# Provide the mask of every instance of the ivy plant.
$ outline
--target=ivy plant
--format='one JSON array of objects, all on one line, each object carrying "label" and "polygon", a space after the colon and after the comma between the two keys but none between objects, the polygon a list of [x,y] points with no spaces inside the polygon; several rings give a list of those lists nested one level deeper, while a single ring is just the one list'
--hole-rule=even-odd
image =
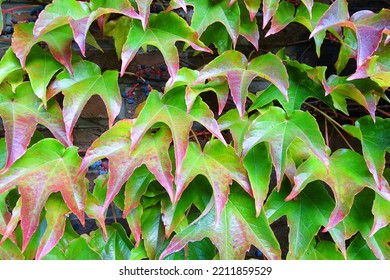
[{"label": "ivy plant", "polygon": [[[259,1],[229,0],[134,1],[124,0],[54,0],[40,10],[35,22],[15,24],[11,45],[0,61],[0,114],[5,133],[0,143],[0,259],[243,259],[261,256],[266,259],[390,259],[390,171],[386,159],[390,150],[390,129],[388,89],[390,85],[390,9],[383,9],[376,13],[365,9],[350,15],[347,0],[336,0],[329,4],[312,1],[270,0]],[[161,53],[169,76],[162,91],[149,90],[146,102],[140,105],[136,117],[122,119],[118,117],[123,100],[119,87],[119,78],[129,73],[129,66],[138,54],[152,49]],[[286,49],[261,50],[262,41],[284,31],[292,22],[307,35],[307,43],[313,43],[318,56],[322,55],[324,42],[331,42],[338,48],[334,74],[322,65],[309,65],[290,57]],[[101,97],[107,111],[107,129],[84,152],[74,145],[74,128],[87,102],[94,95]],[[117,68],[103,69],[86,57],[88,49],[102,50],[99,45],[101,36],[112,41],[120,62]],[[185,67],[181,62],[183,56],[190,60],[207,54],[211,58],[200,67]],[[87,175],[93,166],[104,163],[108,172],[92,180]],[[85,226],[87,218],[95,220],[97,228],[82,234],[77,231],[78,225]],[[107,224],[107,214],[114,211],[120,214],[116,223]],[[44,138],[37,130],[37,124],[46,127],[53,136]],[[255,93],[251,85],[260,81],[267,85]],[[353,70],[343,75],[349,61],[354,65]],[[341,138],[341,144],[333,146],[332,136]],[[274,225],[286,223],[283,233]],[[288,238],[287,246],[280,240]],[[214,96],[216,104],[209,103]]]}]

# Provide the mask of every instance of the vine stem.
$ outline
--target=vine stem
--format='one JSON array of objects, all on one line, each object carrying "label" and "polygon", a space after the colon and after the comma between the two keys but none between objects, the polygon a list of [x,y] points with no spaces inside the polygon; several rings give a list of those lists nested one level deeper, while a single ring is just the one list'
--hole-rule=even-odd
[{"label": "vine stem", "polygon": [[195,139],[195,140],[199,146],[200,147],[202,147],[197,136],[195,132],[191,129],[192,130],[190,130]]},{"label": "vine stem", "polygon": [[[345,128],[336,121],[334,120],[321,110],[310,104],[306,102],[304,104],[310,107],[318,112],[323,115],[326,119],[327,120],[329,120],[331,124],[332,124],[334,128],[339,134],[344,141],[352,151],[355,151],[352,146],[339,129],[339,128],[349,134],[349,132],[345,130]],[[327,132],[327,127],[325,127],[325,128]],[[328,143],[327,145],[329,146]]]}]

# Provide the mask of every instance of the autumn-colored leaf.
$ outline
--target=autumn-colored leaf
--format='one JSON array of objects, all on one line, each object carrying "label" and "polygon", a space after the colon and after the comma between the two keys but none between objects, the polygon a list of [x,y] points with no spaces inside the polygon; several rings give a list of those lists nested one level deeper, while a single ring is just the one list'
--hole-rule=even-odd
[{"label": "autumn-colored leaf", "polygon": [[[254,21],[256,15],[260,7],[260,0],[244,0],[245,5],[250,15],[250,20],[253,21]],[[235,2],[238,0],[230,0],[229,7]]]},{"label": "autumn-colored leaf", "polygon": [[304,187],[310,182],[317,180],[321,180],[325,182],[331,187],[336,201],[336,205],[330,217],[327,225],[323,231],[326,231],[332,228],[345,218],[352,207],[355,195],[360,192],[366,187],[370,188],[388,200],[390,200],[390,188],[384,188],[379,190],[361,155],[350,150],[340,149],[333,153],[329,161],[329,171],[327,171],[322,163],[317,158],[311,157],[298,167],[294,180],[295,184],[290,194],[286,199],[290,200],[297,196]]},{"label": "autumn-colored leaf", "polygon": [[243,148],[243,154],[246,155],[257,143],[264,142],[268,142],[270,147],[270,151],[275,169],[277,181],[277,186],[279,187],[286,169],[287,161],[287,151],[291,143],[297,138],[303,141],[312,152],[326,165],[328,164],[327,148],[325,144],[317,123],[313,117],[308,112],[298,111],[292,112],[288,117],[283,109],[276,107],[272,107],[261,115],[256,118],[249,127],[244,139]]},{"label": "autumn-colored leaf", "polygon": [[24,250],[32,236],[38,227],[40,214],[50,194],[54,192],[61,192],[63,198],[70,210],[77,215],[81,222],[84,222],[84,212],[86,193],[86,189],[83,180],[74,182],[74,178],[78,172],[81,160],[75,147],[65,148],[61,143],[54,139],[44,139],[33,146],[5,172],[0,177],[0,194],[18,185],[18,190],[21,196],[21,227],[23,231],[23,243],[22,250]]},{"label": "autumn-colored leaf", "polygon": [[[6,225],[4,232],[1,233],[3,236],[0,242],[0,248],[4,242],[9,238],[10,239],[16,244],[17,244],[17,239],[16,241],[14,232],[20,221],[21,201],[20,197],[12,210],[12,214],[7,224]],[[8,191],[4,193],[8,194]]]},{"label": "autumn-colored leaf", "polygon": [[109,127],[112,126],[116,117],[120,111],[122,99],[120,95],[118,83],[118,72],[115,70],[108,70],[102,73],[98,65],[88,61],[80,61],[73,65],[74,75],[70,75],[68,71],[64,71],[57,75],[56,79],[50,86],[47,94],[49,99],[59,92],[62,92],[64,96],[63,115],[65,126],[68,139],[72,140],[72,131],[84,107],[89,99],[94,95],[99,95],[102,99],[106,107],[108,116]]},{"label": "autumn-colored leaf", "polygon": [[153,0],[135,0],[137,4],[138,10],[138,12],[141,17],[142,24],[144,29],[146,29],[148,22],[148,21],[150,14],[150,8],[152,1]]},{"label": "autumn-colored leaf", "polygon": [[198,175],[203,175],[208,179],[213,190],[215,203],[216,215],[216,224],[218,224],[222,210],[227,202],[230,186],[234,180],[242,186],[244,190],[251,194],[252,192],[247,176],[246,171],[232,147],[223,145],[219,140],[214,140],[208,142],[202,150],[196,143],[190,142],[186,155],[183,160],[182,168],[177,176],[175,180],[176,186],[176,191],[175,202],[178,202],[183,192],[191,181]]},{"label": "autumn-colored leaf", "polygon": [[183,88],[174,88],[161,97],[157,91],[152,91],[148,97],[145,105],[131,128],[131,150],[134,150],[139,143],[144,134],[156,123],[161,122],[165,123],[171,130],[174,146],[176,165],[176,174],[181,170],[182,162],[187,150],[189,133],[194,121],[198,122],[224,143],[226,143],[220,131],[212,112],[204,102],[198,97],[193,105],[191,111],[188,115],[184,97],[185,93]]},{"label": "autumn-colored leaf", "polygon": [[[258,25],[256,20],[255,15],[257,12],[249,14],[248,11],[241,2],[237,2],[239,3],[240,13],[240,23],[239,34],[248,40],[255,48],[257,51],[259,48],[259,41],[260,37]],[[255,1],[248,1],[250,2],[254,2]]]},{"label": "autumn-colored leaf", "polygon": [[[123,75],[127,67],[133,59],[140,48],[146,45],[152,45],[156,47],[161,51],[168,69],[168,72],[174,80],[179,68],[179,60],[178,51],[175,45],[176,41],[182,41],[189,44],[193,48],[198,51],[211,52],[198,38],[199,35],[190,27],[188,25],[185,20],[175,13],[160,13],[157,15],[154,14],[149,17],[148,27],[144,31],[140,22],[134,20],[127,36],[127,39],[123,47],[121,58],[122,58],[121,76]],[[175,26],[174,30],[171,26]]]},{"label": "autumn-colored leaf", "polygon": [[243,54],[237,51],[226,51],[225,53],[219,56],[208,64],[201,70],[198,78],[195,83],[214,77],[225,76],[227,77],[233,100],[239,111],[240,116],[243,117],[245,109],[246,98],[248,94],[248,88],[253,79],[258,76],[266,79],[274,84],[284,95],[288,99],[287,89],[288,87],[288,78],[286,69],[281,60],[276,56],[271,53],[257,57],[249,62]]},{"label": "autumn-colored leaf", "polygon": [[47,200],[45,205],[46,213],[45,218],[47,223],[47,227],[44,234],[41,239],[36,255],[35,259],[39,260],[49,252],[59,241],[62,237],[64,233],[66,221],[66,216],[70,211],[66,204],[64,202],[60,194],[56,193],[51,196]]},{"label": "autumn-colored leaf", "polygon": [[364,10],[357,12],[350,17],[348,11],[348,4],[346,0],[336,0],[330,7],[320,20],[317,26],[313,31],[311,35],[312,36],[321,31],[328,29],[328,28],[341,26],[353,29],[355,31],[357,39],[357,67],[362,66],[366,61],[375,51],[378,47],[381,41],[383,33],[386,28],[390,23],[390,10],[383,9],[377,14],[368,10]]},{"label": "autumn-colored leaf", "polygon": [[366,116],[361,118],[356,121],[355,126],[346,125],[345,128],[355,137],[361,141],[363,150],[363,155],[370,173],[374,176],[375,181],[379,190],[383,188],[388,188],[389,184],[383,176],[385,165],[385,157],[386,151],[388,151],[390,147],[390,119],[383,119],[379,117],[375,117],[375,122],[370,118]]},{"label": "autumn-colored leaf", "polygon": [[65,145],[71,145],[71,141],[68,140],[65,134],[65,128],[61,116],[60,108],[57,102],[53,100],[47,103],[46,109],[42,106],[42,102],[37,98],[32,89],[30,83],[26,82],[16,88],[16,93],[12,92],[11,86],[3,83],[0,87],[0,116],[2,117],[5,130],[5,135],[8,153],[7,162],[4,168],[6,170],[25,152],[38,123],[42,124],[50,130],[57,139],[61,141]]},{"label": "autumn-colored leaf", "polygon": [[[97,139],[87,151],[80,168],[81,173],[90,165],[97,160],[105,158],[109,159],[109,175],[106,198],[102,210],[106,210],[122,186],[132,175],[135,169],[143,164],[153,173],[172,199],[174,195],[172,183],[173,179],[171,172],[172,167],[168,152],[168,149],[171,142],[171,135],[168,128],[164,127],[154,134],[148,133],[144,136],[143,140],[134,150],[130,152],[131,141],[130,136],[130,132],[132,128],[132,120],[122,120],[109,130]],[[128,208],[127,203],[125,203],[124,212],[125,217],[132,209]]]},{"label": "autumn-colored leaf", "polygon": [[216,214],[215,207],[205,210],[201,216],[192,223],[185,229],[174,236],[167,247],[160,256],[160,260],[169,255],[180,250],[190,242],[195,242],[207,237],[214,243],[218,250],[220,259],[244,259],[246,251],[253,245],[261,250],[268,259],[281,259],[281,253],[279,245],[270,227],[263,209],[257,219],[253,199],[249,195],[238,186],[231,186],[229,198],[221,214],[221,219],[216,226]]}]

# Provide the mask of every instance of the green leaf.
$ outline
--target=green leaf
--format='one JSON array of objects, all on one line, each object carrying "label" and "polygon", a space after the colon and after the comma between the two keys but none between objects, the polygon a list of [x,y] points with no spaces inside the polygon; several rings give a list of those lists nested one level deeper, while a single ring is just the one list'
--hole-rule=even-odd
[{"label": "green leaf", "polygon": [[131,150],[135,149],[146,132],[155,124],[159,122],[165,123],[171,130],[173,140],[176,164],[176,174],[181,168],[182,162],[188,147],[188,136],[191,128],[194,121],[200,123],[214,135],[224,143],[225,142],[212,112],[207,105],[198,97],[188,115],[184,95],[185,93],[183,88],[176,88],[171,90],[161,97],[157,91],[152,91],[148,97],[145,105],[131,128]]},{"label": "green leaf", "polygon": [[72,74],[72,67],[71,63],[72,57],[72,51],[71,46],[73,37],[71,30],[69,26],[63,26],[53,30],[51,32],[47,33],[39,38],[35,38],[33,34],[33,24],[22,23],[16,25],[12,42],[12,48],[17,57],[18,57],[23,68],[25,68],[27,56],[28,56],[32,47],[39,42],[43,41],[47,43],[50,51],[55,59],[63,65]]},{"label": "green leaf", "polygon": [[[189,27],[185,20],[175,13],[161,13],[157,15],[154,14],[149,17],[149,23],[147,29],[143,30],[141,23],[137,21],[134,21],[129,31],[126,42],[124,44],[121,57],[122,59],[121,76],[125,73],[126,69],[137,53],[140,48],[146,45],[151,45],[156,47],[161,51],[168,69],[168,71],[174,81],[179,68],[179,59],[178,52],[175,46],[176,41],[182,41],[189,44],[193,49],[200,51],[211,52],[198,38],[198,34],[193,29]],[[175,26],[174,30],[171,26]]]},{"label": "green leaf", "polygon": [[[11,241],[12,240],[7,239],[0,247],[0,260],[24,260],[25,258],[20,249],[16,244]],[[2,237],[1,234],[0,237]]]},{"label": "green leaf", "polygon": [[[248,11],[250,16],[250,20],[253,21],[254,21],[256,15],[260,7],[260,0],[244,0],[245,5]],[[229,6],[230,6],[235,2],[238,0],[230,0]]]},{"label": "green leaf", "polygon": [[0,64],[0,83],[1,83],[11,74],[16,72],[16,71],[21,69],[21,66],[19,61],[12,50],[12,48],[8,48],[7,50],[1,59]]},{"label": "green leaf", "polygon": [[62,91],[64,98],[64,103],[63,114],[67,136],[71,140],[73,129],[84,107],[89,99],[94,95],[99,95],[102,99],[106,107],[108,116],[109,127],[112,126],[116,117],[120,111],[122,99],[120,95],[118,83],[118,72],[114,70],[108,70],[102,73],[98,65],[88,61],[81,61],[73,65],[74,74],[72,75],[65,71],[58,74],[56,79],[50,86],[48,90],[48,98]]},{"label": "green leaf", "polygon": [[31,50],[28,58],[27,59],[25,68],[29,76],[31,82],[31,86],[34,92],[42,101],[45,107],[47,103],[46,96],[46,88],[49,83],[53,77],[55,73],[62,69],[62,65],[55,60],[48,52],[43,50],[40,46],[34,46]]},{"label": "green leaf", "polygon": [[85,238],[81,237],[78,237],[80,238],[71,241],[65,253],[65,256],[67,260],[102,260],[102,256],[90,247],[87,242]]},{"label": "green leaf", "polygon": [[325,231],[330,229],[344,219],[352,207],[355,195],[363,190],[363,188],[368,187],[372,189],[390,201],[390,190],[387,188],[380,191],[376,185],[372,176],[365,165],[363,157],[359,154],[350,150],[340,149],[333,153],[329,162],[329,170],[328,172],[320,161],[313,157],[309,159],[299,166],[294,179],[295,185],[288,197],[285,199],[289,200],[295,197],[306,185],[306,184],[315,180],[321,180],[327,183],[333,191],[336,202],[336,206],[331,215],[328,224],[324,230]]},{"label": "green leaf", "polygon": [[7,152],[6,143],[4,138],[0,138],[0,170],[1,170],[5,167],[7,158]]},{"label": "green leaf", "polygon": [[195,83],[214,77],[225,76],[227,77],[233,100],[239,111],[241,117],[243,117],[245,109],[246,98],[248,94],[248,88],[253,79],[258,76],[266,79],[274,84],[283,93],[288,101],[287,91],[288,85],[288,78],[286,69],[281,60],[276,56],[270,53],[257,57],[249,62],[243,54],[237,51],[227,51],[216,58],[208,64],[201,70],[198,78]]},{"label": "green leaf", "polygon": [[63,198],[70,210],[77,215],[80,221],[84,222],[84,209],[86,194],[86,189],[84,183],[79,181],[73,182],[79,168],[81,161],[76,148],[72,147],[65,149],[63,145],[54,139],[45,139],[36,144],[32,147],[4,173],[0,175],[0,193],[5,192],[17,185],[21,198],[21,226],[23,233],[23,243],[22,250],[24,250],[38,226],[39,222],[40,214],[50,194],[54,192],[61,192]]},{"label": "green leaf", "polygon": [[221,22],[225,27],[231,38],[233,42],[233,46],[235,47],[237,42],[240,31],[240,11],[239,7],[237,3],[233,3],[228,8],[229,0],[223,0],[218,2],[206,0],[189,0],[185,3],[194,7],[194,13],[191,20],[191,27],[197,31],[201,35],[207,28],[209,26],[216,22]]},{"label": "green leaf", "polygon": [[348,260],[377,260],[377,259],[373,253],[363,237],[358,233],[353,239],[349,246],[347,250]]},{"label": "green leaf", "polygon": [[[268,198],[264,208],[270,223],[285,215],[287,216],[287,222],[290,229],[289,234],[289,246],[288,259],[301,259],[307,254],[311,243],[321,227],[326,225],[334,203],[324,187],[319,182],[311,184],[302,192],[296,200],[287,201],[287,196],[289,192],[289,183],[283,183],[279,192],[275,188],[272,193]],[[335,241],[339,238],[336,230],[331,230],[330,232]]]},{"label": "green leaf", "polygon": [[[156,177],[156,178],[166,190],[172,200],[173,198],[173,188],[172,184],[173,178],[171,174],[172,166],[168,153],[168,149],[171,142],[171,135],[169,129],[162,127],[159,131],[154,134],[150,133],[145,134],[143,139],[135,149],[131,151],[130,148],[132,143],[130,137],[130,132],[133,126],[133,120],[121,120],[113,127],[97,139],[87,151],[80,168],[80,172],[86,170],[88,166],[99,159],[109,158],[109,174],[107,195],[102,209],[107,209],[107,208],[121,188],[124,183],[131,177],[135,169],[144,164]],[[130,211],[128,205],[125,200],[124,216]],[[133,196],[129,198],[133,201]]]},{"label": "green leaf", "polygon": [[164,236],[164,227],[161,218],[161,208],[158,204],[151,207],[144,209],[143,214],[141,220],[141,229],[144,242],[145,249],[147,253],[149,259],[155,259],[161,248],[165,239]]},{"label": "green leaf", "polygon": [[287,151],[291,143],[296,139],[302,140],[309,149],[326,165],[328,165],[328,160],[327,149],[317,123],[313,117],[308,112],[296,111],[292,112],[289,117],[282,108],[272,107],[263,114],[257,117],[249,127],[244,139],[243,148],[244,157],[257,143],[264,142],[268,142],[270,147],[270,152],[275,169],[277,181],[277,189],[279,187],[286,169],[287,161]]},{"label": "green leaf", "polygon": [[109,21],[105,26],[105,27],[104,31],[106,35],[113,37],[115,46],[116,54],[117,52],[118,60],[121,56],[122,48],[126,41],[128,32],[129,32],[132,22],[128,17],[121,17],[118,19]]},{"label": "green leaf", "polygon": [[141,238],[141,218],[143,214],[143,209],[141,205],[138,205],[137,207],[133,209],[126,215],[126,219],[127,221],[132,234],[133,235],[135,240],[135,245],[133,246],[137,247],[140,246]]},{"label": "green leaf", "polygon": [[340,251],[337,250],[337,248],[334,243],[329,241],[323,240],[318,243],[313,250],[313,251],[303,258],[305,260],[344,260],[344,258]]},{"label": "green leaf", "polygon": [[263,206],[264,202],[267,197],[269,190],[270,181],[272,169],[272,160],[270,156],[269,150],[265,144],[266,143],[260,143],[257,145],[248,152],[244,158],[244,165],[247,171],[255,202],[256,208],[256,216],[260,215],[261,210]]},{"label": "green leaf", "polygon": [[[208,26],[206,30],[201,34],[200,39],[206,46],[210,46],[210,44],[212,44],[217,48],[218,52],[218,54],[221,54],[226,51],[232,49],[232,40],[229,34],[225,28],[224,28],[223,24],[219,22],[216,22]],[[181,70],[180,68],[179,71]]]},{"label": "green leaf", "polygon": [[100,254],[103,260],[128,260],[130,257],[130,252],[133,247],[133,245],[127,236],[125,230],[121,224],[115,223],[107,226],[107,230],[108,236],[106,240],[100,231],[95,231],[89,242],[89,245]]},{"label": "green leaf", "polygon": [[289,24],[294,21],[295,17],[295,13],[296,13],[294,4],[287,1],[281,1],[272,19],[270,28],[266,34],[266,37],[271,35],[277,33],[283,29]]},{"label": "green leaf", "polygon": [[61,110],[58,104],[54,99],[48,102],[46,110],[42,105],[41,100],[39,100],[33,92],[30,83],[26,82],[16,87],[16,93],[12,92],[11,86],[7,84],[0,85],[0,115],[3,120],[3,124],[6,132],[5,135],[7,146],[8,155],[7,162],[5,166],[5,171],[19,158],[24,154],[38,123],[42,124],[49,129],[58,140],[65,145],[71,145],[71,141],[68,140],[65,133],[65,129],[63,121],[61,117]]},{"label": "green leaf", "polygon": [[188,185],[197,175],[202,174],[208,179],[213,190],[216,213],[215,223],[218,224],[220,217],[220,215],[228,200],[229,188],[233,181],[233,180],[240,184],[246,192],[252,195],[252,191],[247,176],[246,171],[239,158],[231,146],[225,146],[218,140],[213,140],[208,142],[202,150],[196,143],[190,142],[186,155],[183,161],[182,168],[179,174],[177,174],[175,182],[176,186],[176,193],[175,200],[176,204],[180,200],[181,195]]},{"label": "green leaf", "polygon": [[221,259],[244,259],[246,251],[253,245],[260,249],[268,259],[280,259],[281,254],[279,245],[269,225],[263,210],[256,219],[255,207],[252,198],[239,187],[235,186],[231,188],[228,202],[222,212],[220,222],[216,225],[216,217],[215,208],[208,209],[196,220],[185,229],[173,237],[168,246],[160,255],[160,259],[163,259],[170,254],[181,250],[187,243],[201,240],[208,237],[217,248]]},{"label": "green leaf", "polygon": [[59,241],[62,237],[64,233],[66,221],[66,216],[70,211],[66,204],[64,202],[60,194],[56,193],[50,196],[46,202],[45,207],[46,212],[45,219],[47,223],[47,227],[44,234],[41,239],[39,245],[36,255],[35,259],[39,260],[49,252]]},{"label": "green leaf", "polygon": [[349,125],[344,126],[346,130],[361,141],[363,150],[363,155],[370,173],[374,176],[375,181],[379,190],[383,188],[388,188],[389,184],[383,176],[385,165],[385,158],[386,150],[389,150],[390,146],[390,119],[383,119],[379,117],[376,117],[374,122],[368,115],[357,120],[354,127]]},{"label": "green leaf", "polygon": [[[301,71],[295,67],[287,66],[287,69],[289,78],[288,97],[288,102],[285,98],[280,90],[275,85],[271,85],[266,89],[258,94],[249,110],[257,109],[266,105],[276,99],[281,104],[288,115],[290,115],[295,110],[301,109],[302,104],[309,98],[313,97],[323,101],[331,107],[333,107],[333,103],[330,97],[326,97],[322,84],[314,82],[308,75],[306,71]],[[308,69],[307,72],[315,68]]]}]

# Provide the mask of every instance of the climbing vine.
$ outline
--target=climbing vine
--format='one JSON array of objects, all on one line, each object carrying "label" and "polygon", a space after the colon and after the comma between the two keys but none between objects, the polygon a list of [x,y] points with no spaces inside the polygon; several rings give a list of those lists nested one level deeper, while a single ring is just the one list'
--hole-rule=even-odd
[{"label": "climbing vine", "polygon": [[[165,1],[93,0],[87,1],[55,0],[47,5],[35,8],[31,20],[4,27],[5,33],[12,33],[12,43],[0,61],[0,114],[5,133],[0,142],[0,259],[245,259],[254,248],[256,257],[268,259],[390,259],[390,170],[385,163],[390,149],[390,129],[388,89],[390,78],[390,9],[383,9],[376,13],[366,10],[349,14],[347,0],[337,0],[328,5],[310,0],[294,1],[282,0],[246,1],[177,0]],[[332,42],[339,50],[334,74],[326,66],[305,64],[289,56],[284,47],[273,51],[261,51],[262,31],[271,38],[291,24],[295,24],[308,32],[307,40],[314,43],[316,53],[320,57],[324,42]],[[94,95],[101,97],[107,111],[107,130],[83,152],[73,145],[74,128],[87,102]],[[117,69],[102,69],[86,57],[86,51],[91,48],[101,50],[99,40],[102,36],[113,41],[120,64]],[[139,52],[160,51],[165,65],[150,70],[143,64],[135,74],[128,68]],[[139,107],[135,118],[118,118],[122,103],[134,104],[133,94],[140,87],[147,98]],[[69,219],[73,214],[83,226],[87,217],[96,220],[99,229],[80,235]],[[189,59],[208,54],[213,58],[199,68],[181,66],[183,53]],[[284,248],[274,225],[283,219],[288,227],[288,245]],[[127,92],[120,92],[119,79],[125,75],[133,76],[136,82]],[[106,217],[113,208],[120,212],[122,223],[106,224]],[[342,147],[332,146],[330,129],[342,139]],[[102,172],[91,183],[87,177],[87,173],[98,166]],[[52,137],[43,137],[35,131],[38,124],[51,131]],[[150,78],[166,83],[162,91],[155,90],[149,82]],[[265,89],[253,93],[250,85],[259,81],[266,83]],[[212,110],[208,96],[216,97],[217,110]],[[348,75],[343,72],[351,61],[355,67]],[[351,113],[352,106],[359,109],[359,114]]]}]

